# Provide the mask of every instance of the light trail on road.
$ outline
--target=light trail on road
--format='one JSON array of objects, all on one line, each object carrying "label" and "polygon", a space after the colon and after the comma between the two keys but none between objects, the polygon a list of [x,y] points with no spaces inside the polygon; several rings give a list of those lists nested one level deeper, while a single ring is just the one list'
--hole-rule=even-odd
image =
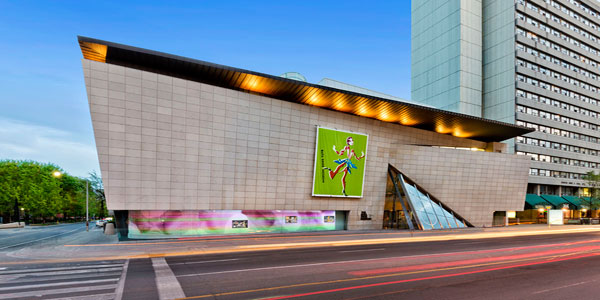
[{"label": "light trail on road", "polygon": [[[305,242],[274,244],[266,244],[260,246],[278,247],[326,246],[350,245],[348,244],[359,245],[429,241],[436,241],[484,239],[507,237],[516,237],[520,236],[561,234],[583,232],[600,232],[600,227],[594,227],[590,228],[579,228],[557,229],[545,231],[536,230],[532,231],[496,232],[468,233],[445,235],[415,236],[407,237],[351,240],[313,242]],[[360,236],[377,235],[398,235],[398,232],[383,233],[372,233],[329,235],[306,235],[254,237],[232,238],[216,238],[212,237],[198,238],[187,238],[164,241],[146,242],[123,242],[115,244],[75,244],[63,245],[66,247],[113,247],[117,246],[128,247],[155,245],[184,244],[195,243],[211,243],[229,241],[275,240],[280,239],[309,238],[323,238]],[[247,245],[242,247],[252,248],[255,245]]]},{"label": "light trail on road", "polygon": [[588,247],[569,248],[552,250],[514,255],[494,257],[490,257],[448,262],[435,263],[431,264],[409,266],[377,269],[349,272],[349,274],[357,276],[364,276],[398,272],[402,272],[414,270],[431,269],[449,267],[461,265],[475,264],[498,261],[499,262],[508,261],[512,261],[520,259],[533,257],[534,258],[552,255],[556,255],[576,252],[579,253],[587,251],[600,250],[600,246],[586,246]]},{"label": "light trail on road", "polygon": [[325,281],[311,282],[279,286],[247,290],[229,292],[210,294],[181,298],[179,299],[198,299],[233,295],[237,295],[302,287],[314,286],[330,284],[335,284],[376,279],[446,271],[492,266],[505,264],[509,265],[462,272],[429,276],[384,282],[359,285],[341,288],[318,291],[270,298],[260,298],[264,300],[268,299],[271,300],[284,299],[315,295],[357,289],[410,282],[461,276],[507,269],[551,263],[597,256],[600,256],[600,246],[589,246],[576,248],[560,249],[553,251],[546,251],[515,259],[495,261],[492,257],[491,261],[482,263],[472,263],[473,260],[467,260],[459,261],[459,265],[448,267],[435,267],[435,265],[428,265],[416,266],[415,270],[395,273]]},{"label": "light trail on road", "polygon": [[[306,296],[317,295],[337,292],[351,290],[359,289],[404,283],[418,281],[437,279],[460,276],[494,271],[529,266],[564,261],[600,255],[600,253],[595,253],[566,258],[562,258],[538,262],[534,262],[512,265],[492,268],[476,270],[464,272],[447,274],[433,276],[414,278],[394,281],[352,286],[348,287],[311,292],[291,295],[266,298],[262,298],[262,300],[275,300],[295,298]],[[192,297],[188,298],[181,298],[184,299],[195,299]]]}]

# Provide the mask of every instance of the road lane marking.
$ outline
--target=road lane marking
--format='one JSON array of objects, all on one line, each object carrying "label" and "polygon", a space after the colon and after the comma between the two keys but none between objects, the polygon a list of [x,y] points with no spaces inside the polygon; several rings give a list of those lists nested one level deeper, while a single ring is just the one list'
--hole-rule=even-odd
[{"label": "road lane marking", "polygon": [[185,239],[179,239],[172,241],[150,242],[124,242],[116,244],[78,244],[64,245],[68,247],[88,247],[103,246],[107,247],[112,246],[127,246],[146,245],[167,244],[171,244],[207,242],[237,241],[241,240],[245,241],[250,240],[258,240],[281,239],[306,238],[318,238],[355,236],[376,235],[398,235],[398,232],[381,232],[377,233],[360,233],[352,234],[330,235],[320,235],[316,236],[310,235],[288,236],[247,236],[243,238],[221,238],[225,236],[214,237],[216,236],[204,237],[197,237]]},{"label": "road lane marking", "polygon": [[317,263],[305,264],[291,265],[283,266],[265,267],[257,268],[241,269],[224,271],[210,272],[202,273],[188,274],[178,275],[175,277],[181,277],[200,276],[211,275],[231,273],[243,272],[256,271],[267,270],[280,269],[300,267],[320,266],[324,265],[339,264],[351,262],[367,261],[376,259],[365,259],[363,260],[350,260],[338,262],[331,262]]},{"label": "road lane marking", "polygon": [[576,286],[584,284],[599,281],[597,280],[589,280],[591,281],[587,281],[579,282],[571,284],[558,287],[554,287],[554,288],[537,291],[532,293],[533,294],[538,294],[547,292],[561,289],[569,287]]},{"label": "road lane marking", "polygon": [[[22,237],[25,235],[40,234],[41,232],[50,231],[58,227],[64,227],[72,225],[79,225],[77,224],[61,224],[59,225],[52,225],[41,227],[18,228],[4,229],[2,230],[12,230],[12,232],[9,232],[10,235],[2,237],[0,237],[0,240],[3,240],[18,237]],[[25,230],[27,232],[22,232]]]},{"label": "road lane marking", "polygon": [[20,243],[6,246],[2,247],[0,247],[0,251],[1,250],[18,246],[44,240],[59,236],[67,234],[73,232],[82,230],[82,228],[78,228],[67,232],[62,233],[46,237],[25,242]]},{"label": "road lane marking", "polygon": [[222,271],[201,273],[177,275],[177,277],[183,277],[198,276],[222,274],[239,272],[258,271],[276,269],[280,269],[300,267],[307,267],[328,265],[339,264],[343,264],[361,262],[365,262],[383,260],[412,259],[416,258],[429,257],[435,257],[453,255],[465,255],[475,253],[482,253],[497,252],[509,250],[512,250],[516,248],[523,248],[521,247],[516,247],[514,248],[504,248],[487,250],[477,251],[450,252],[435,254],[412,255],[408,256],[402,256],[378,258],[362,259],[327,262],[320,263],[300,264],[281,266],[266,267],[256,268],[242,269]]},{"label": "road lane marking", "polygon": [[386,249],[384,248],[379,248],[375,249],[365,249],[357,250],[353,250],[337,251],[340,253],[345,253],[360,252],[377,251],[382,251]]},{"label": "road lane marking", "polygon": [[549,255],[555,255],[568,254],[576,252],[591,251],[600,250],[600,246],[585,246],[583,247],[563,248],[547,250],[538,252],[532,252],[500,256],[493,256],[473,258],[458,260],[438,262],[419,265],[414,265],[382,268],[353,271],[348,273],[357,276],[363,276],[387,273],[393,273],[418,269],[433,269],[443,267],[447,267],[459,265],[464,265],[482,263],[496,261],[506,261],[531,257],[541,257]]},{"label": "road lane marking", "polygon": [[[440,271],[446,271],[451,270],[473,268],[478,267],[512,263],[519,262],[530,261],[538,258],[540,259],[556,259],[556,257],[564,257],[568,255],[563,255],[559,256],[556,255],[552,256],[522,259],[503,262],[497,262],[474,265],[453,267],[430,270],[423,270],[391,274],[378,275],[363,277],[325,281],[304,283],[282,286],[239,291],[228,292],[187,297],[179,300],[188,299],[195,299],[233,295],[243,294],[283,289],[299,287],[321,285],[326,284],[348,282],[364,280],[390,277],[426,273]],[[577,257],[565,258],[561,258],[555,261],[575,259],[600,255],[600,253],[588,253],[584,252],[583,254]],[[553,262],[550,260],[538,261],[538,264]],[[579,254],[581,253],[573,253],[573,255]]]},{"label": "road lane marking", "polygon": [[236,258],[237,259],[227,259],[213,260],[203,261],[189,262],[173,263],[168,264],[170,265],[179,265],[196,264],[210,263],[217,262],[234,261],[241,260]]},{"label": "road lane marking", "polygon": [[[404,293],[408,291],[413,291],[416,289],[406,289],[402,290],[398,290],[390,292],[381,293],[368,295],[366,296],[362,296],[351,298],[347,298],[344,300],[354,300],[370,298],[370,299],[375,298],[379,298],[383,296],[388,296],[390,295]],[[390,299],[394,299],[393,297]]]},{"label": "road lane marking", "polygon": [[[84,262],[114,260],[136,259],[141,258],[189,256],[196,255],[226,254],[274,250],[296,249],[300,246],[281,247],[263,247],[258,245],[253,248],[224,248],[209,250],[197,250],[181,252],[151,253],[104,257],[84,257],[68,259],[46,259],[26,261],[8,262],[0,262],[0,265],[21,265],[28,264],[51,263]],[[438,254],[428,254],[420,256],[450,255],[473,253],[480,253],[513,250],[518,250],[558,246],[565,246],[586,243],[598,243],[600,240],[583,240],[583,241],[536,245],[520,247],[495,248],[486,250],[479,250],[463,252],[453,252]],[[323,247],[323,245],[310,245],[301,248],[315,248]],[[328,246],[345,246],[339,242]],[[383,244],[381,243],[373,243],[376,244]]]},{"label": "road lane marking", "polygon": [[[397,243],[408,242],[431,241],[440,241],[470,239],[480,239],[504,237],[512,237],[536,235],[561,234],[575,232],[581,232],[600,231],[600,227],[593,227],[589,228],[574,228],[564,229],[542,230],[491,232],[492,231],[473,233],[454,231],[435,231],[438,233],[452,232],[455,234],[442,235],[405,237],[393,238],[368,239],[352,240],[346,240],[340,242],[367,241],[390,240]],[[193,240],[183,240],[152,242],[137,242],[129,243],[123,242],[116,244],[79,244],[63,245],[67,247],[96,247],[101,246],[105,247],[124,246],[137,246],[163,244],[198,243],[199,242],[216,242],[242,240],[244,241],[251,240],[286,239],[299,238],[318,238],[373,235],[398,235],[398,232],[382,232],[378,233],[346,234],[338,235],[306,236],[256,237],[234,238],[210,239],[206,238],[204,239],[200,238]],[[328,242],[314,242],[317,243],[330,243]],[[297,243],[288,245],[296,245]]]},{"label": "road lane marking", "polygon": [[536,235],[536,236],[543,235],[558,234],[563,233],[593,231],[600,231],[600,228],[585,228],[583,229],[568,229],[544,231],[503,232],[493,233],[479,233],[466,235],[462,234],[419,237],[384,238],[370,239],[352,240],[313,242],[303,242],[272,244],[254,245],[243,245],[237,247],[244,249],[259,249],[264,247],[278,249],[285,249],[303,247],[341,246],[360,245],[379,245],[384,244],[407,243],[434,241],[455,241],[470,240],[487,239],[509,237],[514,237]]},{"label": "road lane marking", "polygon": [[47,290],[32,291],[13,293],[4,294],[0,294],[0,299],[28,298],[33,297],[40,297],[40,295],[44,296],[56,294],[60,294],[82,292],[88,292],[100,290],[113,290],[116,286],[114,283],[109,285],[100,285],[85,287],[81,287],[67,288]]},{"label": "road lane marking", "polygon": [[126,260],[125,264],[123,265],[123,269],[119,280],[117,288],[115,292],[115,296],[114,300],[122,300],[124,289],[124,287],[126,276],[128,269],[129,260]]},{"label": "road lane marking", "polygon": [[159,295],[159,299],[164,300],[170,299],[181,298],[186,297],[177,279],[167,263],[164,257],[159,258],[152,258],[152,265],[154,269],[156,285],[158,290]]},{"label": "road lane marking", "polygon": [[468,271],[459,273],[446,274],[424,277],[415,278],[393,281],[368,284],[347,287],[306,293],[283,296],[278,296],[266,298],[261,298],[264,300],[277,300],[294,298],[317,295],[365,288],[382,286],[410,282],[420,281],[444,278],[461,276],[482,273],[500,270],[516,268],[519,267],[535,265],[568,260],[599,255],[596,253],[573,258],[563,258],[546,261],[539,261],[526,263],[515,265],[504,266],[492,268]]}]

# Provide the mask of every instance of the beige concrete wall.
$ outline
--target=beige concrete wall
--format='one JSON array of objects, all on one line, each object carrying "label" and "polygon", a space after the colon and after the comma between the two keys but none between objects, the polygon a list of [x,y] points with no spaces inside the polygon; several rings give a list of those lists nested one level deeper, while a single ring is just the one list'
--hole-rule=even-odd
[{"label": "beige concrete wall", "polygon": [[[381,229],[387,170],[391,154],[398,144],[420,144],[486,148],[486,143],[436,133],[304,105],[297,104],[129,68],[91,61],[83,59],[83,66],[99,158],[109,209],[114,210],[147,209],[154,210],[179,210],[236,209],[259,210],[285,209],[296,210],[350,210],[348,229]],[[369,134],[364,197],[348,199],[311,197],[316,130],[316,126],[321,126]],[[373,219],[369,221],[360,221],[360,211],[366,211]]]},{"label": "beige concrete wall", "polygon": [[389,160],[391,164],[434,196],[476,226],[491,226],[494,211],[523,211],[527,185],[529,166],[531,161],[528,157],[502,153],[484,152],[406,145],[397,144],[391,152]]}]

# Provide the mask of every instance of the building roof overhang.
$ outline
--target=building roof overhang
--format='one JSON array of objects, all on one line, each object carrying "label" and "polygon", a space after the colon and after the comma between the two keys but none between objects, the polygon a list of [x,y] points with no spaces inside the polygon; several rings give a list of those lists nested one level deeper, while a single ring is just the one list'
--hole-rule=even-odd
[{"label": "building roof overhang", "polygon": [[499,142],[534,131],[529,128],[442,110],[410,103],[396,101],[308,83],[207,62],[130,46],[79,36],[78,39],[84,58],[96,61],[128,67],[231,89],[249,92],[291,102],[305,104],[402,125],[485,142]]}]

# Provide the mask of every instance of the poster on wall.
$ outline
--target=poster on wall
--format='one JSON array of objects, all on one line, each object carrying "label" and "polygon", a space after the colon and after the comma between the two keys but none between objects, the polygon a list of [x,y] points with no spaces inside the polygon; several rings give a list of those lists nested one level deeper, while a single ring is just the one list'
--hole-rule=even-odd
[{"label": "poster on wall", "polygon": [[211,235],[234,234],[273,233],[331,230],[335,230],[335,211],[310,211],[266,210],[209,210],[187,211],[170,211],[156,210],[150,211],[130,210],[128,218],[128,237],[136,239],[169,238]]},{"label": "poster on wall", "polygon": [[362,197],[367,154],[368,135],[351,132],[332,129],[322,127],[318,127],[317,130],[313,187],[312,196],[341,197]]}]

